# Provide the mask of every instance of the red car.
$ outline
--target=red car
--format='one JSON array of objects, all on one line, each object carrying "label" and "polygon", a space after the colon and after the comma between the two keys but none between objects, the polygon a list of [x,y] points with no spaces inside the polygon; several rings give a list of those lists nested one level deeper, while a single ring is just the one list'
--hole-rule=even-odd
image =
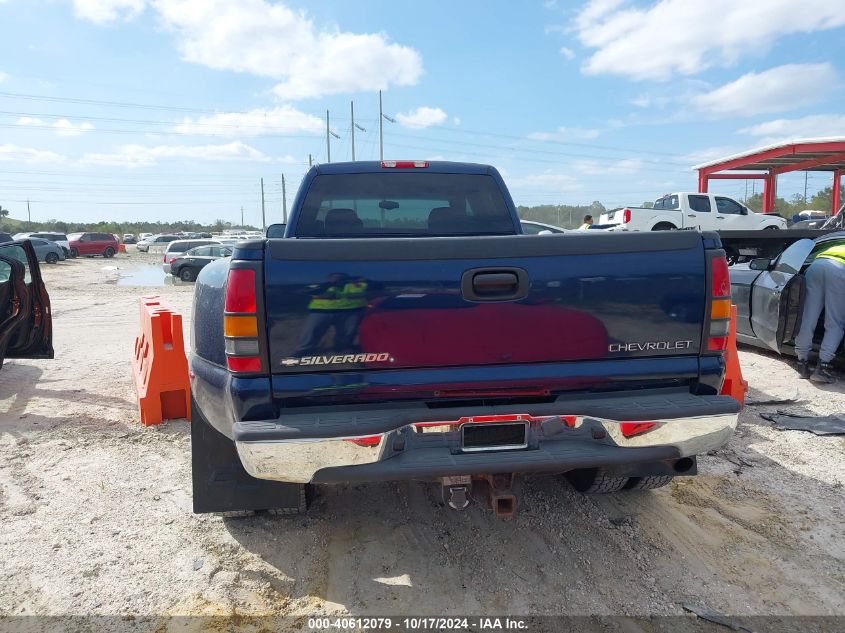
[{"label": "red car", "polygon": [[118,251],[118,241],[114,234],[95,232],[85,232],[83,233],[76,233],[68,235],[69,246],[71,257],[102,255],[103,257],[110,258]]}]

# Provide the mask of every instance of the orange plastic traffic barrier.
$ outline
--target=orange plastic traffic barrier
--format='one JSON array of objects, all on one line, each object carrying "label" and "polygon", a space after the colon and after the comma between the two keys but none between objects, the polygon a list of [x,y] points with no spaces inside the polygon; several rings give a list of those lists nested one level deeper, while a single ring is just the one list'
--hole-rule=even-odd
[{"label": "orange plastic traffic barrier", "polygon": [[118,246],[118,253],[127,253],[125,244],[121,243],[119,243]]},{"label": "orange plastic traffic barrier", "polygon": [[727,395],[737,400],[744,407],[745,398],[748,387],[748,382],[743,379],[738,356],[736,337],[736,326],[737,314],[736,305],[731,305],[731,321],[727,347],[724,355],[726,368],[725,377],[721,391],[721,395]]},{"label": "orange plastic traffic barrier", "polygon": [[135,352],[132,365],[141,422],[145,425],[156,425],[167,419],[186,418],[190,420],[190,390],[188,366],[184,345],[181,315],[170,308],[157,296],[139,298],[141,330],[135,341]]}]

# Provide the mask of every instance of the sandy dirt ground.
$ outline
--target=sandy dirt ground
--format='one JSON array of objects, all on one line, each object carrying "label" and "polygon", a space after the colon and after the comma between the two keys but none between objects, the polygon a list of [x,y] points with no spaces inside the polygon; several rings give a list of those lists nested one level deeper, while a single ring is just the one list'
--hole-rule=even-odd
[{"label": "sandy dirt ground", "polygon": [[262,516],[237,519],[191,513],[189,426],[184,420],[145,429],[138,421],[129,365],[138,324],[137,296],[160,293],[189,320],[193,286],[168,284],[160,287],[117,285],[121,274],[153,279],[160,256],[133,253],[110,259],[79,259],[43,268],[53,305],[55,360],[6,362],[0,379],[0,614],[159,616],[179,614],[233,615],[398,614],[681,614],[681,603],[694,602],[727,614],[820,615],[845,614],[845,552],[842,523],[845,512],[845,437],[778,430],[759,413],[778,409],[819,414],[845,412],[845,387],[820,387],[799,379],[784,359],[744,348],[740,360],[754,400],[798,396],[796,404],[745,407],[738,432],[727,447],[700,460],[701,476],[678,479],[663,490],[590,497],[578,494],[558,477],[527,480],[519,514],[513,522],[503,522],[477,506],[462,514],[443,508],[437,486],[420,483],[358,485],[323,489],[308,514],[293,519]]}]

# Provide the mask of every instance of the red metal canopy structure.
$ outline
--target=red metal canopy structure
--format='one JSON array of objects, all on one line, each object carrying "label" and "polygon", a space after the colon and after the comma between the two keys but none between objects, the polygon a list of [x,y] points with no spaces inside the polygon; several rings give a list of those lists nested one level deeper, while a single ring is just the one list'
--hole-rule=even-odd
[{"label": "red metal canopy structure", "polygon": [[837,213],[841,205],[840,196],[840,185],[841,177],[845,172],[845,137],[794,140],[764,147],[698,165],[692,168],[698,171],[699,185],[699,192],[707,192],[710,179],[760,179],[764,181],[762,212],[773,212],[776,198],[777,178],[779,174],[796,171],[823,171],[832,172],[833,179],[832,200],[832,215]]}]

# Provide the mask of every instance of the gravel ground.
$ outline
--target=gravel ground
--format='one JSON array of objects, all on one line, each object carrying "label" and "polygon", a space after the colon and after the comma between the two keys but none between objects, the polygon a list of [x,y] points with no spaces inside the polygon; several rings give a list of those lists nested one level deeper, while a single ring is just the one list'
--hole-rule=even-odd
[{"label": "gravel ground", "polygon": [[78,259],[43,268],[54,310],[55,361],[9,361],[0,374],[0,614],[158,616],[177,615],[454,614],[681,614],[681,603],[694,602],[730,615],[845,615],[845,548],[841,544],[845,501],[845,438],[777,430],[758,414],[779,409],[820,414],[845,412],[843,386],[820,387],[798,379],[787,363],[776,356],[745,349],[739,354],[752,400],[797,396],[799,403],[745,407],[738,432],[727,447],[700,460],[701,476],[679,479],[665,489],[599,497],[581,496],[556,477],[535,478],[526,482],[520,512],[513,522],[502,522],[477,506],[462,514],[442,508],[437,487],[420,483],[358,485],[324,489],[307,515],[292,519],[263,517],[233,519],[191,514],[189,425],[181,420],[145,429],[138,422],[129,365],[138,323],[137,296],[160,293],[189,320],[193,285],[127,286],[115,283],[123,273],[151,270],[161,256],[132,253],[111,259]]}]

